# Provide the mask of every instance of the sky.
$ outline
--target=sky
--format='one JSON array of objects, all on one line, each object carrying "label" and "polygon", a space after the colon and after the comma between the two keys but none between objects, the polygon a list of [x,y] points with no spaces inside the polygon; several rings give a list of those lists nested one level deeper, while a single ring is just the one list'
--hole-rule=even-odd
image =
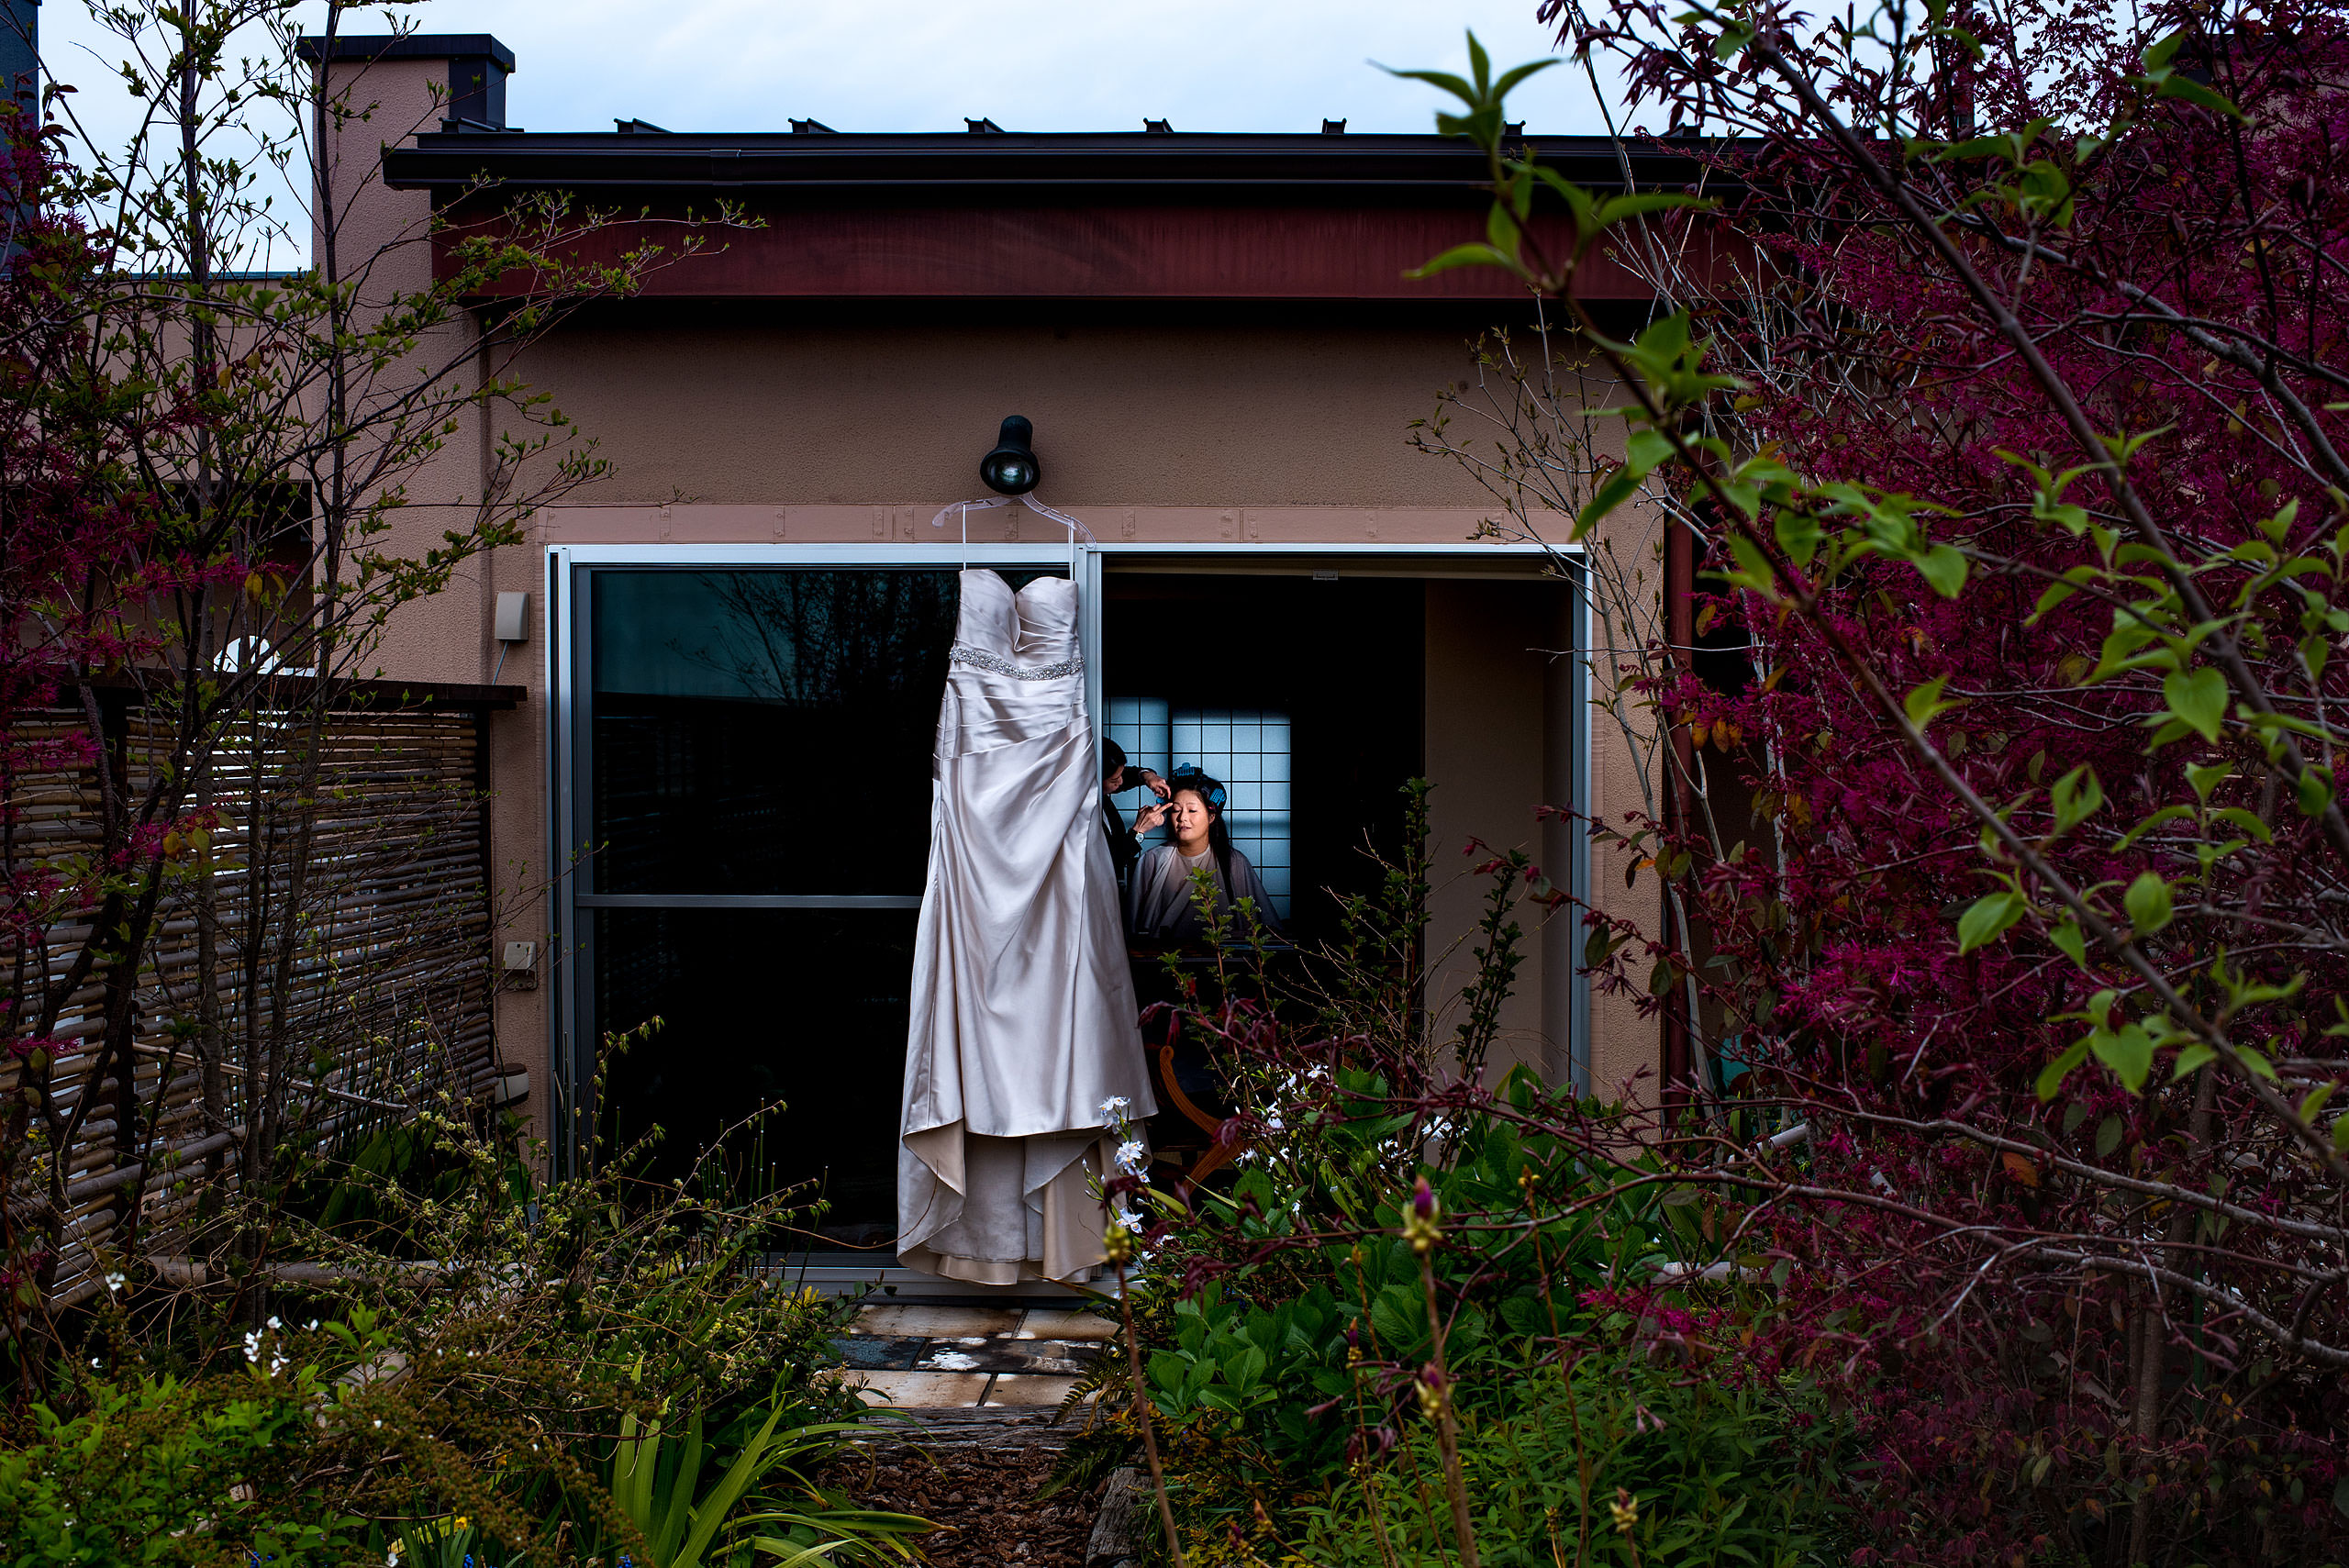
[{"label": "sky", "polygon": [[[533,130],[609,130],[615,117],[638,117],[676,131],[785,130],[789,117],[813,117],[844,131],[960,130],[963,117],[990,117],[1010,130],[1139,129],[1144,117],[1169,119],[1176,130],[1319,130],[1322,117],[1345,118],[1353,131],[1430,131],[1437,96],[1431,88],[1389,77],[1375,65],[1463,70],[1465,29],[1473,28],[1501,66],[1551,52],[1532,0],[1197,0],[1178,5],[1118,0],[836,0],[820,5],[751,0],[435,0],[410,12],[424,32],[492,32],[518,56],[509,90],[509,121]],[[80,87],[78,109],[97,122],[127,115],[128,103],[107,79],[120,52],[90,20],[83,0],[49,0],[42,7],[43,49],[54,78]],[[1522,92],[1529,130],[1559,134],[1603,129],[1582,72],[1561,66]],[[346,31],[381,31],[362,19]]]}]

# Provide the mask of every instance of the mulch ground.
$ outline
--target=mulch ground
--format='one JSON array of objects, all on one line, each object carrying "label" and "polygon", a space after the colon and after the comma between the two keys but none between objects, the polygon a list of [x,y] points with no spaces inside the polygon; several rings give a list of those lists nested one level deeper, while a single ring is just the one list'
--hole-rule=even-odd
[{"label": "mulch ground", "polygon": [[825,1478],[862,1506],[914,1514],[950,1527],[919,1539],[930,1562],[939,1568],[1084,1568],[1085,1549],[1105,1480],[1089,1490],[1065,1489],[1039,1502],[1035,1496],[1052,1473],[1058,1454],[1041,1444],[990,1448],[928,1450],[894,1446],[837,1462]]}]

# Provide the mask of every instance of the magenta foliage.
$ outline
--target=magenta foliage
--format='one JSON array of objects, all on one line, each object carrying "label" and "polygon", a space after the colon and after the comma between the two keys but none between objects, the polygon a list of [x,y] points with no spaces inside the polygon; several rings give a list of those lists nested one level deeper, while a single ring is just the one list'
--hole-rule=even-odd
[{"label": "magenta foliage", "polygon": [[[196,388],[151,390],[116,378],[91,326],[112,292],[126,286],[104,241],[87,232],[54,198],[62,171],[36,119],[19,105],[0,105],[0,172],[13,251],[0,266],[0,492],[6,496],[0,529],[0,807],[19,824],[27,793],[72,785],[97,765],[102,740],[91,690],[157,658],[168,640],[159,617],[176,593],[244,580],[250,565],[231,555],[190,556],[173,537],[167,496],[137,460],[141,440],[191,430],[205,417]],[[42,928],[61,916],[93,906],[106,876],[161,857],[169,834],[200,822],[151,818],[128,828],[94,862],[80,864],[18,851],[8,856],[5,926],[10,944],[38,943]]]},{"label": "magenta foliage", "polygon": [[[1939,676],[1961,704],[1930,729],[1954,773],[2128,933],[2120,891],[2148,872],[2175,884],[2178,908],[2127,944],[2207,1014],[2221,1008],[2228,976],[2284,990],[2225,1015],[2299,1098],[2343,1078],[2343,851],[2327,820],[2329,773],[2311,799],[2247,724],[2148,743],[2170,700],[2157,671],[2090,678],[2119,602],[2170,591],[2152,563],[2143,588],[2078,594],[2036,614],[2052,581],[2100,560],[2094,529],[2180,563],[2230,623],[2247,681],[2324,730],[2349,689],[2338,533],[2349,510],[2335,448],[2349,442],[2349,23],[2338,8],[2163,9],[2132,28],[2103,17],[1978,7],[1951,17],[1987,47],[1976,64],[1925,70],[1905,89],[1789,16],[1765,15],[1754,48],[1718,51],[1652,7],[1628,3],[1585,36],[1627,47],[1651,99],[1749,135],[1714,156],[1733,221],[1776,281],[1757,299],[1707,277],[1678,281],[1747,386],[1722,426],[1814,482],[1849,480],[1931,503],[1932,537],[1963,543],[1976,567],[1963,594],[1939,597],[1905,563],[1865,560],[1818,584],[1777,553],[1788,602],[1710,595],[1705,622],[1748,631],[1753,679],[1709,683],[1685,668],[1645,687],[1688,737],[1720,798],[1751,795],[1752,821],[1691,812],[1642,828],[1703,915],[1698,942],[1674,956],[1706,993],[1698,1026],[1752,1072],[1732,1090],[1761,1129],[1804,1120],[1808,1151],[1772,1158],[1754,1236],[1796,1259],[1768,1356],[1842,1385],[1877,1449],[1869,1562],[2176,1559],[2248,1562],[2335,1551],[2349,1536],[2349,1438],[2338,1396],[2349,1329],[2341,1253],[2342,1185],[2241,1073],[2173,1073],[2165,1051],[2140,1095],[2093,1058],[2042,1099],[2041,1073],[2085,1034],[2091,997],[2116,989],[2124,1018],[2159,1009],[2124,952],[2094,950],[2077,965],[2051,940],[2064,912],[2046,880],[1982,851],[1984,822],[1932,768],[1864,673],[1898,695]],[[2037,150],[2066,202],[2031,207],[2020,161],[1984,143],[1937,161],[1875,133],[1888,105],[1919,134],[2004,130],[2048,116],[2068,128]],[[2099,432],[2154,433],[2121,489],[2089,472],[2059,495],[2034,473],[2097,462],[2064,410],[2068,397]],[[2011,871],[2034,908],[2004,940],[1961,956],[1954,921]],[[2243,116],[2154,96],[2147,48],[2183,29],[2177,61]],[[2106,802],[2080,828],[2057,831],[2051,786],[2078,766],[2093,768]],[[1787,86],[1803,79],[1860,128],[1845,140]],[[2313,561],[2303,585],[2255,582],[2272,550]],[[1725,517],[1688,490],[1692,524],[1720,539]],[[2116,141],[2083,151],[2074,136],[2127,116]],[[1645,992],[1620,954],[1613,984]]]}]

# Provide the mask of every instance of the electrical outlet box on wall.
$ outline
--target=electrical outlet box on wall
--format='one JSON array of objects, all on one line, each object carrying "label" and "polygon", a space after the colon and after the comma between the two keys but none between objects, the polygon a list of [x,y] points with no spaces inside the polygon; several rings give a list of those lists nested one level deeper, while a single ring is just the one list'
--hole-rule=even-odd
[{"label": "electrical outlet box on wall", "polygon": [[497,594],[495,606],[494,634],[496,640],[505,643],[520,643],[529,641],[529,594],[525,591],[507,591]]}]

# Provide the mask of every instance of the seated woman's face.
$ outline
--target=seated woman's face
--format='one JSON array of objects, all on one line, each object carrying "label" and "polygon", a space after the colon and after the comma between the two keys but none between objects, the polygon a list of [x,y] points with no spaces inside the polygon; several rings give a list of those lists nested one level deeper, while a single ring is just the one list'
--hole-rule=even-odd
[{"label": "seated woman's face", "polygon": [[1211,817],[1211,809],[1197,790],[1179,789],[1173,795],[1169,817],[1170,826],[1178,840],[1190,841],[1206,838]]}]

